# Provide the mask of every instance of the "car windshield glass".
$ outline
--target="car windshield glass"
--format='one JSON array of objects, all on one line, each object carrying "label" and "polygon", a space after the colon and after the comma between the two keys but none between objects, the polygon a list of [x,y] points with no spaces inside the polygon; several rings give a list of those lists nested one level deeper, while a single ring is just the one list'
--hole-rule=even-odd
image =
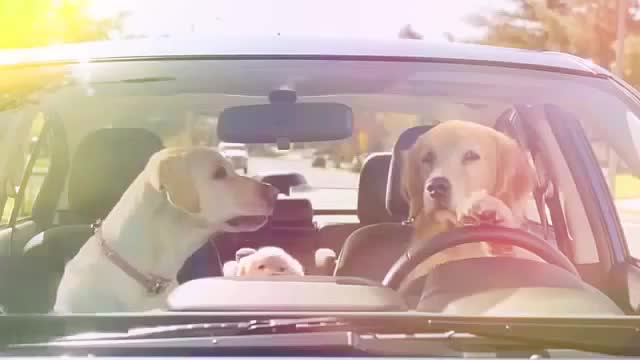
[{"label": "car windshield glass", "polygon": [[[585,195],[576,190],[581,178],[566,155],[567,134],[584,134],[593,144],[596,160],[605,161],[598,144],[607,141],[603,123],[640,117],[637,104],[607,79],[576,71],[568,73],[492,65],[341,59],[154,59],[1,68],[0,75],[8,85],[0,87],[0,200],[1,220],[0,245],[7,253],[34,256],[14,273],[24,277],[3,299],[7,308],[48,312],[59,302],[64,309],[85,309],[88,313],[163,308],[163,302],[147,301],[147,293],[164,292],[171,281],[223,275],[225,263],[243,259],[238,252],[244,248],[281,247],[294,258],[271,264],[257,262],[232,271],[291,275],[322,275],[316,250],[327,248],[351,262],[347,241],[372,242],[362,257],[353,255],[354,266],[364,271],[344,274],[381,282],[410,239],[400,222],[426,216],[435,224],[458,225],[468,220],[482,220],[465,201],[488,194],[505,205],[487,205],[505,223],[543,241],[551,268],[524,267],[524,273],[547,274],[522,286],[511,277],[499,286],[487,281],[495,271],[518,274],[496,269],[522,269],[506,261],[497,268],[483,263],[437,268],[445,278],[457,277],[456,286],[437,277],[428,278],[436,290],[445,287],[423,311],[475,311],[485,299],[520,288],[506,307],[533,306],[522,299],[564,299],[557,304],[539,307],[556,315],[572,314],[586,302],[586,315],[619,310],[605,294],[573,276],[574,265],[598,263],[597,238],[589,226]],[[271,91],[284,88],[294,89],[299,103],[333,102],[346,105],[353,113],[353,135],[343,140],[292,142],[287,150],[270,143],[229,144],[218,136],[220,113],[234,106],[268,104]],[[304,295],[268,309],[294,307],[321,311],[323,307],[344,309],[401,309],[420,300],[421,289],[401,301],[381,289],[353,292],[351,305],[325,303],[317,298],[317,286]],[[553,173],[568,220],[564,223],[538,206],[535,189],[541,166]],[[246,300],[218,301],[216,310],[258,309],[256,297],[240,285],[231,291]],[[394,146],[410,130],[422,126],[426,140],[391,156]],[[567,250],[555,226],[564,226],[576,247]],[[629,174],[636,172],[637,158],[622,158]],[[219,284],[204,292],[203,299],[223,292]],[[264,286],[265,295],[293,291],[283,287],[268,292]],[[597,294],[592,302],[580,289],[586,288]],[[86,277],[91,271],[105,278],[95,282]],[[539,161],[534,145],[547,157]],[[327,297],[335,295],[327,284]],[[437,212],[446,220],[434,220]]]}]

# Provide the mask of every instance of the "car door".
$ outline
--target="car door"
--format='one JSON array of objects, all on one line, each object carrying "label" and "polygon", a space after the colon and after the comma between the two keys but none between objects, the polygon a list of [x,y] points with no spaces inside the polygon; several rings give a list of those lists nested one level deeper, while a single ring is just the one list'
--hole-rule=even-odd
[{"label": "car door", "polygon": [[597,227],[601,230],[596,237],[600,243],[599,247],[606,250],[611,267],[608,273],[602,277],[607,285],[607,293],[629,313],[640,314],[640,94],[614,77],[610,82],[617,96],[624,97],[625,106],[605,109],[602,114],[596,114],[594,118],[597,123],[589,124],[582,122],[583,129],[577,120],[570,114],[552,110],[554,118],[558,119],[558,128],[566,126],[570,133],[563,140],[570,139],[577,148],[588,148],[586,152],[582,151],[582,180],[586,185],[584,190],[590,193],[595,201],[589,207],[599,215]]},{"label": "car door", "polygon": [[[615,205],[616,211],[620,221],[625,242],[622,248],[625,257],[624,261],[613,268],[611,276],[611,286],[616,292],[619,299],[634,313],[640,313],[640,179],[624,159],[609,142],[604,141],[594,146],[600,164],[607,179],[607,184]],[[631,114],[629,121],[638,122],[639,124],[631,125],[630,131],[640,131],[640,125],[640,120]]]},{"label": "car door", "polygon": [[0,254],[4,256],[13,256],[21,253],[22,248],[27,241],[42,229],[34,219],[33,213],[34,205],[38,197],[48,175],[51,162],[51,141],[52,135],[51,128],[47,126],[44,112],[27,113],[6,137],[3,144],[6,150],[4,169],[0,199]]},{"label": "car door", "polygon": [[[607,157],[620,148],[628,149],[623,140],[632,138],[631,133],[640,130],[639,120],[626,108],[615,109],[629,114],[622,114],[610,110],[606,124],[596,116],[589,119],[599,121],[598,125],[609,129],[594,132],[593,123],[580,119],[556,105],[544,105],[544,112],[561,151],[567,162],[580,197],[580,205],[586,212],[586,218],[583,226],[589,227],[596,243],[597,253],[596,262],[576,264],[584,280],[606,292],[622,308],[628,313],[640,313],[640,261],[640,253],[634,255],[632,242],[640,241],[639,234],[630,231],[628,214],[623,213],[621,198],[612,184],[607,182],[607,175],[616,173]],[[624,181],[628,181],[627,176],[637,179],[637,168],[625,166],[619,170],[619,175],[624,175]],[[624,158],[635,162],[640,152],[640,146],[631,154],[626,152]],[[579,236],[575,241],[584,243],[586,239]],[[629,123],[625,124],[614,121],[619,119]],[[613,182],[620,182],[612,175]],[[626,129],[624,133],[619,133],[621,129]]]}]

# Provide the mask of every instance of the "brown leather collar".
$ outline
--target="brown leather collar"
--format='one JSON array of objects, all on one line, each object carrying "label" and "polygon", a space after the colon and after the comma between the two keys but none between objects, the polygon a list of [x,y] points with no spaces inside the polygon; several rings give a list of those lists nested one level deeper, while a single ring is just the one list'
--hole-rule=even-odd
[{"label": "brown leather collar", "polygon": [[102,220],[97,220],[92,226],[94,233],[98,239],[102,252],[115,266],[119,268],[129,276],[135,280],[151,294],[157,295],[165,291],[172,280],[152,274],[144,274],[131,265],[106,243],[101,230]]}]

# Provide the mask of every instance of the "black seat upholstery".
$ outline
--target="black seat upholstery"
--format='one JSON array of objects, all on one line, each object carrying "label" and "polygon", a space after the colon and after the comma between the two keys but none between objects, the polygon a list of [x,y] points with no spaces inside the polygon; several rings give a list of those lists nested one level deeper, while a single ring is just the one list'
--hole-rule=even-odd
[{"label": "black seat upholstery", "polygon": [[313,210],[310,201],[306,199],[278,199],[275,204],[273,213],[268,222],[261,228],[255,232],[227,233],[221,234],[196,251],[186,262],[178,274],[178,281],[181,283],[192,279],[222,275],[222,263],[235,259],[236,252],[242,248],[257,248],[265,246],[277,246],[282,248],[301,262],[307,271],[313,270],[313,253],[316,241],[317,229],[313,221]]},{"label": "black seat upholstery", "polygon": [[78,145],[71,163],[71,168],[68,185],[69,189],[68,194],[69,211],[67,210],[62,223],[79,223],[88,224],[100,218],[104,218],[118,201],[124,192],[145,166],[151,155],[163,148],[162,140],[154,134],[147,130],[139,128],[105,128],[96,131],[86,136]]},{"label": "black seat upholstery", "polygon": [[387,211],[385,205],[388,174],[391,161],[391,153],[373,153],[367,157],[363,164],[359,178],[357,205],[357,214],[359,223],[345,224],[331,224],[323,226],[320,230],[320,235],[319,246],[325,248],[331,249],[338,254],[342,249],[346,239],[349,236],[355,231],[365,226],[378,223],[391,222],[397,222],[402,221],[400,217],[392,215]]},{"label": "black seat upholstery", "polygon": [[386,198],[386,208],[390,213],[405,219],[409,216],[409,211],[408,204],[404,196],[402,187],[401,174],[404,164],[402,163],[404,158],[402,154],[412,146],[420,136],[432,128],[432,126],[418,126],[406,129],[399,137],[393,149],[391,163],[391,167],[389,171],[389,179],[387,183]]},{"label": "black seat upholstery", "polygon": [[[338,259],[334,274],[336,276],[346,276],[361,277],[377,281],[381,281],[388,270],[405,250],[409,243],[412,231],[411,227],[397,222],[385,222],[364,227],[356,231],[347,238]],[[405,157],[401,154],[413,145],[419,136],[423,134],[431,128],[430,126],[419,126],[405,130],[398,139],[393,149],[386,190],[385,207],[394,219],[405,219],[408,215],[408,205],[404,197],[401,182],[402,161]]]},{"label": "black seat upholstery", "polygon": [[366,225],[387,222],[400,222],[402,218],[389,212],[386,208],[386,193],[392,156],[390,153],[374,153],[369,156],[363,165],[359,180],[357,207],[357,212],[360,223]]},{"label": "black seat upholstery", "polygon": [[276,203],[271,217],[267,227],[278,228],[290,226],[301,228],[315,228],[313,221],[313,210],[311,202],[306,199],[279,199]]},{"label": "black seat upholstery", "polygon": [[242,234],[237,234],[233,253],[226,253],[230,256],[224,259],[235,259],[235,253],[239,248],[246,247],[256,248],[267,245],[281,247],[303,264],[307,271],[313,269],[316,238],[318,230],[313,221],[313,211],[311,202],[306,199],[279,199],[276,203],[272,216],[268,223],[256,232]]},{"label": "black seat upholstery", "polygon": [[135,128],[112,128],[98,130],[86,136],[78,146],[74,155],[68,184],[69,210],[65,211],[62,221],[63,225],[51,228],[37,235],[26,244],[23,251],[23,262],[30,264],[26,274],[29,291],[38,293],[23,296],[28,300],[21,301],[9,310],[13,312],[29,311],[38,312],[46,312],[50,310],[55,299],[55,293],[65,265],[79,250],[92,234],[90,224],[96,220],[105,217],[134,179],[144,168],[150,156],[163,148],[161,139],[147,130]]}]

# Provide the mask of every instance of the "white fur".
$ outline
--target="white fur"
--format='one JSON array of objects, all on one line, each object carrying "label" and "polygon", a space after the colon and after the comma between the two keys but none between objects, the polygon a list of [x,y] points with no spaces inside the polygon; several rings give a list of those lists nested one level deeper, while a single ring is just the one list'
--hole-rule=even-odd
[{"label": "white fur", "polygon": [[[146,311],[166,307],[166,297],[177,284],[175,280],[177,272],[192,253],[204,244],[211,235],[220,231],[233,231],[248,230],[230,226],[226,221],[236,216],[249,215],[268,215],[272,209],[264,199],[266,185],[236,174],[229,163],[211,148],[165,149],[153,155],[144,171],[136,178],[103,222],[101,234],[108,245],[140,272],[164,277],[172,280],[172,284],[160,295],[149,294],[143,286],[114,264],[105,256],[95,235],[91,237],[74,258],[68,263],[58,288],[54,311],[65,313]],[[189,176],[193,188],[187,190],[197,192],[198,210],[184,208],[165,193],[163,176]],[[160,175],[159,168],[166,159],[176,159],[185,173],[175,172],[169,175]],[[223,179],[215,179],[212,174],[221,167],[227,170],[227,176]]]},{"label": "white fur", "polygon": [[254,253],[241,258],[237,261],[236,276],[263,276],[286,275],[304,275],[304,271],[302,265],[293,257],[281,248],[275,247],[264,247],[259,249]]}]

